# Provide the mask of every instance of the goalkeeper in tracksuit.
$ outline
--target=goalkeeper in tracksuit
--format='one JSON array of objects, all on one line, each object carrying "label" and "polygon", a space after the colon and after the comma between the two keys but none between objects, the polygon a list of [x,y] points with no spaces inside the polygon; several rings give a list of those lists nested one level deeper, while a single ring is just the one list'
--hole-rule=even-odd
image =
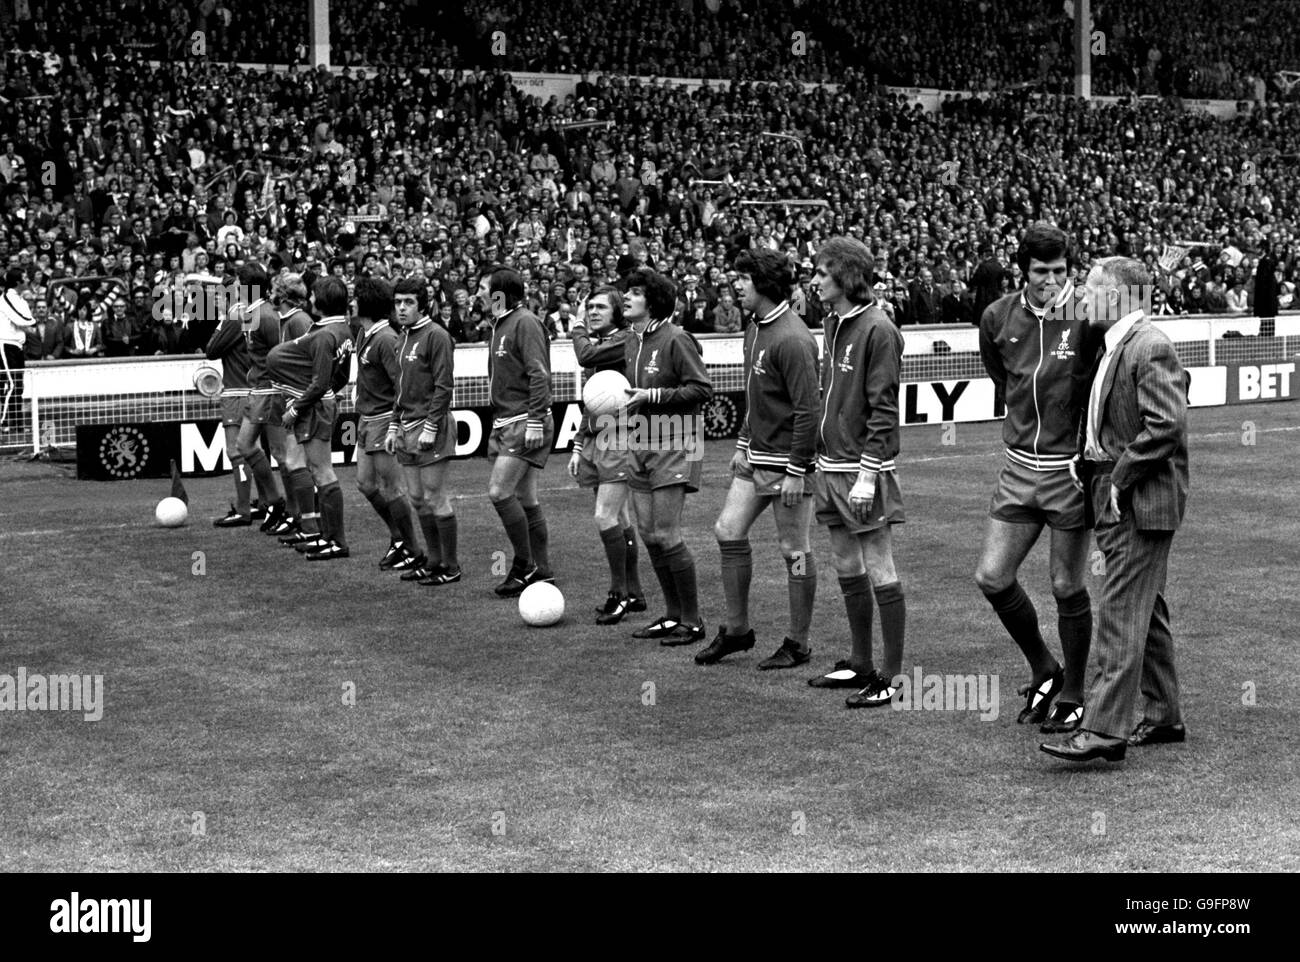
[{"label": "goalkeeper in tracksuit", "polygon": [[[592,489],[595,495],[595,519],[610,571],[610,588],[604,605],[597,609],[597,624],[610,625],[619,623],[627,613],[645,611],[647,607],[639,577],[636,540],[629,503],[627,452],[601,432],[599,423],[588,414],[582,420],[567,469],[580,487]],[[626,343],[633,335],[622,316],[622,293],[612,286],[603,286],[591,295],[571,332],[574,353],[579,365],[594,372],[613,370],[622,373],[626,366]]]}]

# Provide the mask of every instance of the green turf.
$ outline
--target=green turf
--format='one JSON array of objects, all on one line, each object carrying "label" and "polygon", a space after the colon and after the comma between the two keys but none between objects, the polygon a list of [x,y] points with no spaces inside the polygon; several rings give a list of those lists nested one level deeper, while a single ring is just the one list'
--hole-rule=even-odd
[{"label": "green turf", "polygon": [[[7,870],[1143,870],[1298,870],[1296,730],[1298,726],[1296,452],[1300,444],[1300,404],[1193,411],[1192,498],[1186,524],[1174,542],[1169,589],[1189,743],[1134,751],[1123,764],[1068,768],[1037,751],[1041,736],[1014,723],[1024,664],[972,582],[998,453],[998,424],[958,425],[952,446],[932,427],[906,429],[900,475],[910,520],[898,533],[896,557],[908,597],[908,671],[998,674],[1002,715],[989,723],[971,713],[843,709],[843,693],[809,690],[806,671],[758,673],[753,666],[782,640],[786,578],[768,518],[754,530],[757,650],[707,669],[694,666],[692,652],[629,639],[635,623],[600,629],[588,613],[605,595],[604,563],[586,495],[570,487],[562,456],[553,458],[544,482],[556,570],[570,610],[561,628],[524,629],[514,604],[491,595],[493,552],[506,546],[485,496],[486,462],[460,462],[454,472],[466,581],[440,590],[412,587],[375,568],[387,536],[343,469],[353,560],[314,566],[251,530],[215,531],[208,523],[228,502],[228,480],[190,481],[192,524],[178,531],[154,528],[151,513],[167,482],[79,483],[52,466],[0,464],[0,566],[6,598],[0,671],[103,673],[107,705],[98,724],[62,713],[0,712],[0,868]],[[722,604],[711,526],[724,494],[728,444],[709,448],[704,491],[691,499],[685,519],[711,632]],[[823,532],[815,534],[822,576],[814,628],[815,670],[846,654],[843,612]],[[1058,645],[1042,544],[1022,572],[1053,648]],[[1255,445],[1242,445],[1244,420],[1256,426]],[[347,682],[357,687],[355,708],[342,703]],[[204,552],[205,575],[193,575],[194,551]],[[194,812],[204,813],[206,835],[192,832]],[[1245,684],[1253,682],[1257,704],[1242,704]]]}]

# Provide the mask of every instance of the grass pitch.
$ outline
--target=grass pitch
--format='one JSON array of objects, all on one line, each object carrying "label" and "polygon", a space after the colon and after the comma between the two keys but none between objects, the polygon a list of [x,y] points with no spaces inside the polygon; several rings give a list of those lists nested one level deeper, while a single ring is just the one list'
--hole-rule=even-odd
[{"label": "grass pitch", "polygon": [[[1001,715],[981,722],[977,712],[845,710],[842,693],[811,690],[805,680],[847,653],[846,624],[823,529],[814,536],[821,576],[811,667],[760,674],[753,666],[781,643],[786,582],[770,519],[756,525],[753,606],[759,647],[709,669],[693,665],[693,651],[630,639],[640,620],[602,629],[589,613],[606,593],[606,572],[586,493],[573,488],[556,454],[544,477],[554,566],[569,609],[561,627],[526,629],[513,603],[491,595],[493,553],[506,545],[485,495],[486,462],[461,462],[453,469],[466,580],[450,588],[415,588],[376,568],[387,533],[355,489],[353,468],[342,469],[352,560],[315,566],[254,531],[211,528],[229,499],[227,478],[190,481],[191,524],[175,531],[153,527],[153,505],[169,491],[167,482],[79,483],[54,466],[0,464],[0,562],[5,596],[0,672],[103,674],[104,717],[93,724],[70,712],[0,712],[0,868],[11,871],[412,870],[1298,870],[1296,729],[1300,725],[1295,477],[1300,404],[1192,411],[1192,503],[1171,555],[1169,595],[1189,742],[1133,751],[1124,763],[1068,767],[1039,752],[1040,735],[1014,723],[1026,667],[972,581],[1000,450],[998,424],[960,425],[947,438],[939,427],[907,428],[899,472],[910,521],[897,531],[896,554],[909,605],[905,671],[997,674]],[[723,609],[712,523],[723,501],[730,444],[709,447],[703,491],[690,499],[685,520],[711,635]],[[1051,646],[1058,650],[1043,539],[1021,571]],[[656,617],[659,593],[642,551],[642,572]]]}]

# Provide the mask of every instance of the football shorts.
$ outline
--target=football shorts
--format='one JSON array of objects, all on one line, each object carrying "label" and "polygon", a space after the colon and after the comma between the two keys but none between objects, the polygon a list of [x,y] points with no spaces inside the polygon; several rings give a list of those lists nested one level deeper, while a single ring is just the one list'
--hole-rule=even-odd
[{"label": "football shorts", "polygon": [[895,471],[877,472],[875,490],[870,514],[865,523],[856,519],[850,504],[850,493],[858,478],[858,472],[829,472],[818,470],[815,476],[815,512],[818,523],[830,526],[843,526],[854,534],[868,533],[889,524],[899,524],[905,521],[902,498]]},{"label": "football shorts", "polygon": [[1069,470],[1038,471],[1014,461],[1008,457],[1004,461],[990,505],[990,516],[1009,523],[1030,524],[1045,524],[1053,529],[1074,530],[1084,528],[1084,495],[1074,487]]}]

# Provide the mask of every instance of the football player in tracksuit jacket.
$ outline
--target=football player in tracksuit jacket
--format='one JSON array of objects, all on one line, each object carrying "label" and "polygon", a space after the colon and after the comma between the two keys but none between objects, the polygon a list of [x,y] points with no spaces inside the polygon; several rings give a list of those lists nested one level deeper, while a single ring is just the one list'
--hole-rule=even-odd
[{"label": "football player in tracksuit jacket", "polygon": [[[1007,411],[1002,430],[1006,450],[990,509],[990,518],[975,581],[1027,659],[1032,674],[1018,722],[1039,725],[1042,733],[1068,732],[1077,729],[1083,717],[1084,681],[1092,633],[1091,603],[1085,584],[1089,537],[1084,518],[1083,494],[1074,487],[1070,471],[1096,343],[1068,282],[1069,240],[1064,231],[1041,221],[1025,231],[1016,258],[1027,280],[1025,289],[989,304],[980,319],[979,343],[983,362]],[[1043,641],[1035,607],[1017,579],[1018,570],[1046,525],[1051,528],[1050,569],[1065,667],[1061,668]]]},{"label": "football player in tracksuit jacket", "polygon": [[387,281],[376,277],[362,277],[356,281],[354,293],[360,327],[356,340],[357,378],[355,391],[357,483],[360,491],[387,526],[390,534],[390,546],[378,565],[383,569],[388,569],[415,557],[418,551],[410,509],[405,496],[397,463],[386,447],[386,440],[393,421],[397,386],[400,375],[396,334],[390,322],[394,314],[393,288]]},{"label": "football player in tracksuit jacket", "polygon": [[267,369],[268,354],[280,341],[280,317],[267,298],[271,290],[270,277],[260,265],[249,262],[236,270],[239,294],[234,308],[239,314],[249,359],[248,378],[249,392],[237,438],[236,450],[253,476],[258,488],[260,503],[268,507],[268,515],[259,529],[268,533],[288,517],[284,491],[260,443],[261,435],[266,433],[272,457],[281,464],[285,464],[285,432],[275,415],[274,409],[277,396]]},{"label": "football player in tracksuit jacket", "polygon": [[[819,413],[816,491],[816,519],[827,527],[850,630],[851,654],[825,675],[810,679],[810,686],[822,688],[859,688],[845,700],[849,708],[884,706],[890,702],[896,690],[893,680],[901,672],[906,620],[905,598],[893,558],[891,527],[905,520],[895,461],[900,449],[899,389],[904,338],[876,301],[872,293],[873,259],[866,246],[854,238],[834,237],[817,252],[814,285],[827,312],[824,323],[821,408]],[[872,656],[873,599],[880,612],[883,657],[878,670]]]},{"label": "football player in tracksuit jacket", "polygon": [[[636,540],[628,497],[627,452],[605,433],[595,418],[585,415],[575,439],[568,470],[581,487],[592,488],[595,495],[595,519],[610,570],[610,588],[604,605],[597,609],[597,624],[616,624],[629,612],[646,611],[644,592],[639,579]],[[613,370],[623,373],[626,366],[626,342],[634,336],[622,316],[622,293],[612,286],[603,286],[590,295],[571,332],[573,349],[579,365],[594,372]]]},{"label": "football player in tracksuit jacket", "polygon": [[[266,534],[280,536],[281,543],[294,544],[313,539],[315,535],[303,532],[300,522],[304,511],[311,515],[309,523],[319,518],[319,510],[314,498],[305,509],[298,507],[298,492],[313,489],[305,451],[290,430],[284,434],[284,457],[279,467],[285,495],[286,517],[277,524],[261,526]],[[305,309],[309,302],[309,295],[302,274],[290,273],[276,276],[272,283],[272,301],[280,321],[280,344],[304,335],[312,328],[313,320]],[[272,402],[271,416],[274,423],[281,424],[284,415],[285,395],[277,390]]]},{"label": "football player in tracksuit jacket", "polygon": [[731,465],[733,477],[727,499],[714,527],[721,556],[721,573],[728,614],[713,643],[694,657],[698,664],[713,664],[729,653],[751,649],[756,642],[749,618],[749,592],[752,573],[751,527],[768,505],[772,505],[780,548],[787,568],[790,631],[777,651],[758,665],[760,671],[795,667],[810,660],[809,634],[818,579],[809,540],[813,511],[811,470],[815,462],[819,400],[816,341],[803,320],[792,308],[789,300],[796,280],[792,263],[784,253],[758,248],[740,253],[735,261],[740,304],[753,318],[744,335],[746,417]]},{"label": "football player in tracksuit jacket", "polygon": [[222,364],[221,416],[227,454],[230,461],[236,497],[228,514],[213,521],[215,528],[249,527],[252,523],[252,507],[250,498],[251,476],[238,445],[238,438],[250,392],[249,371],[250,359],[246,341],[243,335],[244,310],[237,308],[229,311],[213,333],[205,349],[208,360],[220,360]]},{"label": "football player in tracksuit jacket", "polygon": [[[346,384],[352,348],[351,333],[346,314],[349,300],[346,285],[340,278],[329,276],[314,281],[311,299],[320,318],[306,334],[272,348],[267,360],[268,371],[279,392],[286,397],[282,424],[304,448],[310,479],[295,492],[300,506],[312,503],[311,481],[315,482],[321,510],[322,530],[317,538],[294,545],[311,561],[324,561],[350,557],[344,530],[343,496],[332,465],[332,438],[337,415],[336,392]],[[303,532],[311,535],[310,514],[302,511]]]},{"label": "football player in tracksuit jacket", "polygon": [[481,276],[476,295],[493,319],[488,360],[493,423],[487,454],[493,462],[488,493],[512,546],[514,558],[506,579],[493,590],[501,597],[517,597],[526,586],[537,581],[553,581],[548,554],[548,529],[537,495],[538,476],[544,468],[553,444],[555,428],[551,408],[549,340],[540,320],[524,306],[524,277],[511,268],[493,269]]},{"label": "football player in tracksuit jacket", "polygon": [[18,289],[25,279],[20,269],[13,268],[6,271],[0,298],[0,365],[4,382],[0,384],[0,433],[8,432],[11,420],[16,423],[22,418],[21,404],[23,393],[23,370],[26,364],[24,349],[26,333],[35,323],[32,310]]},{"label": "football player in tracksuit jacket", "polygon": [[624,292],[624,315],[636,335],[626,343],[629,402],[619,428],[628,452],[629,481],[639,530],[665,598],[666,614],[633,634],[633,638],[658,638],[662,645],[682,645],[704,641],[707,632],[698,610],[698,586],[694,560],[681,535],[681,521],[686,494],[700,489],[704,437],[701,409],[714,393],[697,340],[671,320],[676,304],[676,287],[670,279],[648,268],[639,268],[626,275],[618,285]]},{"label": "football player in tracksuit jacket", "polygon": [[456,446],[456,427],[451,409],[454,387],[453,339],[444,325],[428,316],[428,288],[420,279],[403,278],[394,285],[395,316],[402,333],[396,344],[397,374],[393,417],[386,431],[385,450],[396,455],[426,543],[426,553],[420,554],[412,536],[407,538],[406,559],[394,565],[404,581],[416,581],[429,587],[461,581],[462,571],[458,558],[458,525],[447,486],[447,477]]}]

